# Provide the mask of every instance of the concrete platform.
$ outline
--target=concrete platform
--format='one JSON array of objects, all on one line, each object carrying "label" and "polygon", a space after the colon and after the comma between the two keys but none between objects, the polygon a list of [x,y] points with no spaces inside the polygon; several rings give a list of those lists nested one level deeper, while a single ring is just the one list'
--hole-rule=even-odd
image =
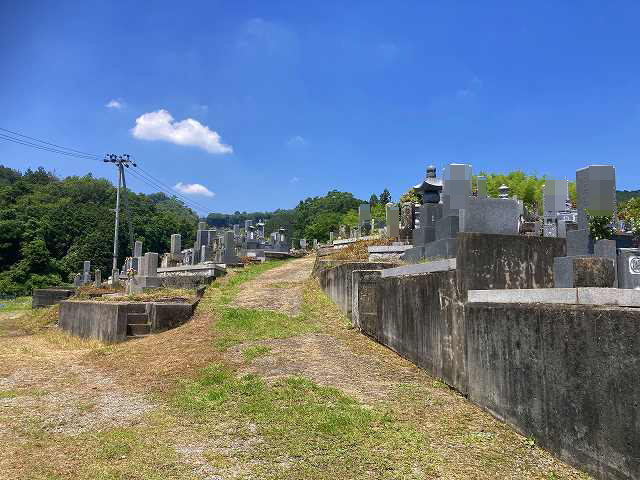
[{"label": "concrete platform", "polygon": [[640,308],[640,290],[621,289],[613,288],[582,287],[578,288],[518,289],[492,290],[468,290],[468,303],[507,303],[523,304],[540,303],[555,304],[588,305],[597,306],[601,305]]}]

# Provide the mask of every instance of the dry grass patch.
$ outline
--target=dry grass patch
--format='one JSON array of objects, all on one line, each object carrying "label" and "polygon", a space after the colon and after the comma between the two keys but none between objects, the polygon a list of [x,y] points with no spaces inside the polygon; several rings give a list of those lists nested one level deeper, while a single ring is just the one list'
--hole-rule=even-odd
[{"label": "dry grass patch", "polygon": [[346,247],[338,249],[334,252],[322,258],[325,259],[338,260],[367,261],[369,256],[368,247],[373,246],[387,246],[392,245],[394,239],[390,238],[378,238],[380,239],[359,240],[346,246]]}]

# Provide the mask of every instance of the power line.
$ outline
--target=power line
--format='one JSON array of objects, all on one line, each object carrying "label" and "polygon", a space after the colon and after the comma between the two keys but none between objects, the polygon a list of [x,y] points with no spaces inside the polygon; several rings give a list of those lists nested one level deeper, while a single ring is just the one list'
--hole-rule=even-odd
[{"label": "power line", "polygon": [[174,191],[168,190],[162,187],[156,183],[152,180],[145,177],[139,172],[135,170],[131,170],[128,172],[142,182],[154,189],[166,194],[171,197],[175,197],[175,198],[183,203],[188,207],[197,211],[202,211],[206,212],[210,211],[210,209],[194,203],[188,199],[182,197]]},{"label": "power line", "polygon": [[206,212],[211,210],[210,207],[205,206],[194,200],[187,198],[179,193],[177,193],[174,189],[144,170],[138,165],[136,164],[137,171],[135,172],[142,176],[156,185],[156,187],[165,192],[177,197],[181,199],[185,202],[196,206],[200,210],[202,210]]},{"label": "power line", "polygon": [[[11,142],[39,150],[86,160],[102,161],[102,156],[67,147],[30,136],[11,130],[0,127],[0,131],[7,132],[11,135],[0,133],[0,140]],[[129,168],[129,166],[137,167],[139,171],[130,170],[130,173],[145,184],[164,193],[181,200],[186,206],[206,213],[211,210],[210,207],[205,206],[193,200],[189,199],[177,192],[172,188],[148,172],[139,167],[136,163],[128,161],[130,157],[126,156],[128,162],[123,162],[123,166]],[[118,156],[108,155],[107,159],[118,158]],[[39,144],[24,139],[32,140],[41,144]],[[17,138],[12,135],[16,135],[23,138]]]},{"label": "power line", "polygon": [[0,127],[0,130],[25,138],[59,148],[65,150],[69,150],[69,151],[89,156],[100,158],[101,156],[73,149],[52,143],[39,139],[32,137],[13,131]]},{"label": "power line", "polygon": [[39,145],[4,134],[0,134],[0,140],[4,140],[12,142],[18,144],[41,150],[59,154],[77,158],[85,159],[90,160],[99,160],[98,156],[80,154],[67,151],[60,150],[50,147]]}]

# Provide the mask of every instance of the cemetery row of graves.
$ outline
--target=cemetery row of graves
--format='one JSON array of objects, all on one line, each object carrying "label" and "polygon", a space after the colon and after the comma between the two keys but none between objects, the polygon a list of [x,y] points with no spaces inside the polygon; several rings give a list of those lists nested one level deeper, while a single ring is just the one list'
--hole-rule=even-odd
[{"label": "cemetery row of graves", "polygon": [[[615,167],[608,165],[592,165],[576,171],[576,207],[570,201],[567,180],[547,180],[543,188],[543,214],[538,221],[528,220],[523,203],[503,185],[497,198],[488,197],[485,179],[479,176],[473,192],[471,165],[448,164],[443,178],[437,178],[434,167],[428,167],[425,179],[414,187],[421,201],[387,205],[387,224],[381,233],[372,232],[369,206],[360,207],[359,227],[347,233],[343,228],[328,246],[320,246],[314,271],[324,291],[351,320],[353,327],[429,372],[561,458],[601,479],[640,479],[640,437],[638,431],[640,381],[640,252],[636,227],[616,220]],[[389,239],[384,245],[368,245],[366,259],[344,259],[339,253],[361,240],[379,236]]]}]

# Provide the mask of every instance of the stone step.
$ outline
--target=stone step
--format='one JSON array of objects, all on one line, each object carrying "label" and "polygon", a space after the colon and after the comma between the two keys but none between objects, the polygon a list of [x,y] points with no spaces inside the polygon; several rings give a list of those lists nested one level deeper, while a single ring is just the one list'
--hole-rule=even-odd
[{"label": "stone step", "polygon": [[128,305],[127,309],[128,313],[145,313],[146,311],[146,305],[143,303],[135,304],[137,303],[132,303]]},{"label": "stone step", "polygon": [[127,323],[128,325],[133,324],[144,324],[149,323],[148,314],[144,313],[128,313],[127,318]]},{"label": "stone step", "polygon": [[139,324],[129,324],[127,327],[127,334],[130,336],[142,336],[150,334],[150,324],[146,323],[141,323]]}]

